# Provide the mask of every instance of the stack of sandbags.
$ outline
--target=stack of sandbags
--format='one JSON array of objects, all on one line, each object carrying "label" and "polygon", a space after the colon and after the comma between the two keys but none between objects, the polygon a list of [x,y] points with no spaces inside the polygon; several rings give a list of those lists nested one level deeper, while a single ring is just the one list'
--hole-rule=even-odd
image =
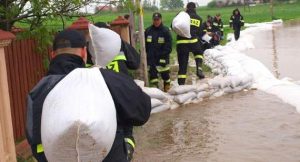
[{"label": "stack of sandbags", "polygon": [[173,96],[173,100],[180,105],[182,105],[192,103],[196,103],[200,101],[204,98],[208,97],[209,93],[208,92],[209,87],[208,84],[197,84],[193,85],[185,85],[175,86],[170,89],[168,93]]},{"label": "stack of sandbags", "polygon": [[112,146],[115,136],[117,124],[115,106],[112,97],[103,77],[98,68],[85,69],[78,69],[80,68],[74,70],[59,82],[50,92],[47,96],[43,105],[41,124],[41,137],[44,151],[48,161],[58,162],[59,161],[102,161],[109,152]]},{"label": "stack of sandbags", "polygon": [[190,22],[191,20],[189,14],[188,14],[184,11],[182,11],[173,19],[172,24],[172,29],[176,34],[186,38],[191,38],[190,29]]},{"label": "stack of sandbags", "polygon": [[170,96],[166,93],[157,88],[142,87],[143,91],[150,96],[151,100],[151,105],[152,109],[151,113],[155,113],[167,110],[171,108],[172,100],[171,96]]}]

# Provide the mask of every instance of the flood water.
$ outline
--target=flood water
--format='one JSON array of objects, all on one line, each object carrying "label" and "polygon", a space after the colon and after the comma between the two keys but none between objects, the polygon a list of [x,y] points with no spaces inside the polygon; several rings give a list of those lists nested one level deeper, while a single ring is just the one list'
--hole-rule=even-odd
[{"label": "flood water", "polygon": [[[137,145],[135,155],[134,162],[218,162],[300,162],[300,114],[296,112],[295,107],[286,104],[276,97],[260,91],[251,90],[250,91],[227,95],[211,100],[206,100],[197,104],[182,107],[175,110],[163,112],[152,115],[148,123],[142,127],[135,128],[135,135]],[[247,51],[249,55],[261,61],[280,78],[288,76],[296,80],[300,80],[300,74],[298,71],[300,64],[296,62],[300,57],[300,45],[297,46],[297,42],[300,42],[300,23],[295,23],[277,27],[271,31],[256,34],[259,39],[255,44],[257,48]],[[283,34],[293,32],[292,36],[298,35],[294,40]],[[269,43],[273,41],[273,35],[275,33],[275,46]],[[275,50],[276,58],[274,55]]]},{"label": "flood water", "polygon": [[273,30],[269,31],[260,32],[254,33],[255,39],[254,43],[255,49],[251,49],[246,51],[247,55],[259,60],[271,71],[272,71],[275,76],[280,79],[286,77],[292,78],[297,81],[300,80],[300,71],[299,73],[300,65],[300,21],[296,22],[292,22],[286,23],[282,25],[277,25],[273,27]]}]

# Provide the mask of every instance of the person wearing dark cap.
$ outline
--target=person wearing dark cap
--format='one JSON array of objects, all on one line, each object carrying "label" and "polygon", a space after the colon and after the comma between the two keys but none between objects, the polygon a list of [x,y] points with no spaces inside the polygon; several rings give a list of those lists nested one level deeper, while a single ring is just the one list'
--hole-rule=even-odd
[{"label": "person wearing dark cap", "polygon": [[147,58],[147,62],[149,66],[149,74],[150,82],[151,86],[158,87],[159,80],[158,79],[158,75],[159,73],[164,82],[164,91],[167,92],[170,88],[170,81],[171,83],[169,72],[170,74],[169,60],[170,54],[172,50],[172,38],[169,30],[168,27],[164,26],[162,20],[162,16],[161,14],[156,12],[157,13],[153,13],[152,19],[153,21],[152,25],[145,30],[145,38]]},{"label": "person wearing dark cap", "polygon": [[213,26],[217,28],[219,30],[222,40],[224,36],[223,22],[221,18],[221,14],[219,13],[217,13],[213,20]]},{"label": "person wearing dark cap", "polygon": [[[202,42],[202,48],[204,52],[205,50],[213,47],[219,44],[220,37],[220,33],[219,29],[215,26],[213,24],[213,18],[209,15],[208,14],[207,19],[201,26],[200,29],[201,33],[200,37]],[[204,40],[202,39],[205,34],[212,38],[208,40]]]},{"label": "person wearing dark cap", "polygon": [[232,16],[231,16],[229,21],[231,29],[232,27],[234,31],[234,34],[235,40],[238,40],[240,36],[240,30],[243,25],[244,27],[244,19],[242,15],[241,15],[239,10],[237,7],[234,11],[233,9],[233,13]]},{"label": "person wearing dark cap", "polygon": [[203,79],[205,77],[202,70],[203,56],[203,50],[201,47],[201,40],[200,36],[204,34],[200,33],[202,32],[200,29],[202,23],[202,19],[196,12],[196,4],[193,2],[189,2],[186,7],[186,11],[189,15],[191,20],[190,26],[190,30],[191,38],[187,38],[177,35],[177,44],[176,48],[177,50],[179,67],[178,76],[178,84],[180,85],[184,85],[187,77],[187,69],[189,57],[189,53],[192,52],[194,55],[195,60],[196,64],[196,73],[199,79]]},{"label": "person wearing dark cap", "polygon": [[[41,121],[43,108],[43,104],[47,96],[56,85],[67,75],[76,68],[85,68],[86,58],[87,60],[86,47],[86,41],[84,35],[74,30],[64,30],[56,35],[53,44],[53,51],[48,73],[29,93],[27,99],[27,107],[26,136],[29,144],[30,144],[33,156],[40,162],[47,162],[47,159],[45,155],[41,139]],[[136,85],[133,79],[123,74],[118,74],[110,70],[100,68],[99,71],[102,75],[109,90],[112,98],[114,102],[117,114],[117,126],[128,126],[132,125],[137,126],[143,125],[149,119],[151,110],[151,104],[150,97],[142,91],[140,87]],[[127,156],[126,149],[124,145],[124,134],[117,131],[114,142],[110,151],[104,160],[104,162],[113,162],[118,161],[125,162],[129,161]],[[89,94],[81,94],[85,96]]]}]

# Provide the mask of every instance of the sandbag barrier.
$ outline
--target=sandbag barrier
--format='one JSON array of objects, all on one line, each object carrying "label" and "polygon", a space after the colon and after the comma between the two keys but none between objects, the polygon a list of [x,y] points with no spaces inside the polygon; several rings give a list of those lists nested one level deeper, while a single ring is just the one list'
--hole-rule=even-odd
[{"label": "sandbag barrier", "polygon": [[144,87],[142,81],[136,81],[146,94],[147,93],[151,98],[151,105],[152,109],[151,113],[156,113],[172,109],[175,109],[181,106],[194,103],[198,103],[206,99],[212,99],[221,96],[225,94],[234,93],[245,89],[249,89],[252,84],[252,77],[230,76],[225,76],[219,75],[212,78],[207,79],[204,81],[198,82],[193,85],[186,85],[174,86],[166,93],[157,88]]}]

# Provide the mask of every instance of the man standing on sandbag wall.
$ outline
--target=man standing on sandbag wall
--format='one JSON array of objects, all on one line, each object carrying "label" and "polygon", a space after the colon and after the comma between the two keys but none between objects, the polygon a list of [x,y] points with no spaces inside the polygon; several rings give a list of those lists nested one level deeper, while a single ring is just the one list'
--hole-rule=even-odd
[{"label": "man standing on sandbag wall", "polygon": [[239,9],[237,7],[234,11],[233,9],[233,13],[232,16],[231,16],[229,21],[231,29],[232,27],[234,31],[234,35],[236,42],[239,39],[240,35],[240,31],[242,26],[244,26],[244,21],[243,17],[240,13]]},{"label": "man standing on sandbag wall", "polygon": [[170,81],[171,83],[169,72],[170,74],[169,60],[170,54],[172,50],[172,38],[169,30],[168,27],[164,26],[162,22],[162,15],[159,13],[154,13],[152,17],[153,23],[152,25],[145,30],[145,34],[147,58],[147,63],[149,67],[149,71],[150,85],[154,87],[158,87],[159,80],[158,79],[158,74],[159,72],[161,76],[164,81],[164,91],[167,92],[170,88]]},{"label": "man standing on sandbag wall", "polygon": [[[64,30],[56,35],[53,45],[53,51],[52,58],[47,75],[32,89],[27,98],[27,112],[26,133],[27,139],[31,147],[33,156],[40,162],[47,162],[41,139],[41,123],[43,104],[47,96],[56,85],[58,83],[67,75],[76,68],[85,68],[85,64],[87,59],[86,46],[86,41],[84,36],[76,30]],[[124,132],[119,129],[120,127],[127,126],[139,126],[145,124],[150,117],[151,105],[150,97],[142,91],[140,87],[136,85],[132,78],[123,74],[118,74],[110,70],[101,68],[99,71],[102,75],[113,99],[116,108],[117,116],[117,132],[111,150],[103,161],[106,162],[127,162],[129,161],[124,140]],[[81,94],[85,96],[89,94]],[[73,146],[70,143],[69,146]]]},{"label": "man standing on sandbag wall", "polygon": [[199,79],[201,79],[205,78],[205,77],[202,70],[203,56],[203,50],[201,47],[201,38],[198,38],[201,36],[201,32],[200,27],[202,23],[202,19],[196,12],[196,6],[194,2],[188,2],[186,11],[189,15],[191,19],[190,31],[191,37],[192,38],[187,38],[177,35],[177,48],[176,46],[178,57],[179,68],[178,77],[178,84],[180,85],[184,85],[187,77],[187,70],[189,57],[189,53],[192,52],[194,55],[195,60],[196,64],[196,73]]}]

